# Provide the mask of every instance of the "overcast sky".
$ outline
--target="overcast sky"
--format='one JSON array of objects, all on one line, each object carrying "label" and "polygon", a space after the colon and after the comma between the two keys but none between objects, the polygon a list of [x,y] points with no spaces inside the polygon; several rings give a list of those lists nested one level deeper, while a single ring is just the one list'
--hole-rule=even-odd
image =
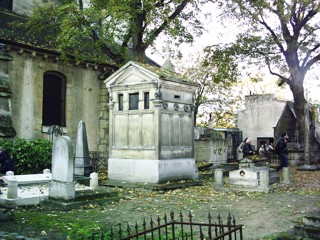
[{"label": "overcast sky", "polygon": [[[230,21],[226,21],[224,22],[226,26],[224,26],[216,19],[219,19],[219,12],[212,13],[211,18],[207,18],[203,21],[205,21],[206,32],[204,32],[202,36],[196,37],[194,42],[192,45],[188,44],[181,44],[178,49],[183,53],[184,59],[186,66],[192,61],[192,55],[196,55],[197,53],[202,52],[203,48],[209,45],[223,43],[231,42],[235,40],[238,28],[234,22]],[[308,93],[306,97],[312,100],[312,102],[317,101],[320,103],[320,96],[319,92],[320,88],[320,81],[317,76],[318,74],[316,70],[314,70],[308,74],[305,80],[305,89]],[[161,65],[164,63],[165,59],[164,60],[165,53],[164,49],[166,45],[166,39],[158,38],[156,42],[156,49],[160,52],[162,52],[162,54],[159,53],[153,54],[149,48],[147,51],[147,55],[153,59]],[[275,76],[271,75],[266,68],[263,73],[268,80],[276,81],[277,79]],[[292,96],[291,92],[288,87],[282,94],[288,100],[292,100]],[[265,89],[271,93],[275,92],[279,89]],[[257,87],[265,87],[269,84],[262,84],[262,86]],[[207,7],[207,9],[215,9],[212,7]],[[175,61],[173,58],[172,61],[175,65]]]}]

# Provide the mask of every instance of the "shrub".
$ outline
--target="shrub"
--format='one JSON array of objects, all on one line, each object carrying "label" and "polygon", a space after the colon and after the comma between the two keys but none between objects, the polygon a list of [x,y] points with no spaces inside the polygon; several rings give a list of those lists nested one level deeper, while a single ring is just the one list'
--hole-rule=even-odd
[{"label": "shrub", "polygon": [[17,138],[13,141],[9,141],[5,140],[1,143],[2,147],[8,151],[15,165],[16,169],[16,174],[33,174],[42,173],[43,170],[47,168],[51,169],[52,149],[52,144],[49,140],[43,139],[38,139],[28,140]]}]

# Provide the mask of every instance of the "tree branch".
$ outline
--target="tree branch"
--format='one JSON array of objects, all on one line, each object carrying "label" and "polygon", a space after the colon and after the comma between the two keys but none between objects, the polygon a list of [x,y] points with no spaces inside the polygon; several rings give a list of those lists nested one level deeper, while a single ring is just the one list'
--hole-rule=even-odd
[{"label": "tree branch", "polygon": [[[170,21],[174,19],[181,13],[188,3],[192,1],[193,0],[183,0],[180,5],[178,5],[173,13],[166,19],[163,22],[158,28],[153,31],[152,37],[153,39],[157,37],[158,37],[159,34],[168,26]],[[149,39],[148,39],[149,41],[151,40]],[[146,42],[148,42],[147,40]]]},{"label": "tree branch", "polygon": [[262,19],[263,20],[259,20],[259,21],[270,33],[273,39],[279,48],[281,53],[285,53],[285,52],[284,48],[279,40],[279,39],[275,33],[267,23]]},{"label": "tree branch", "polygon": [[301,66],[303,69],[305,66],[305,65],[307,62],[311,54],[317,50],[320,46],[320,44],[315,45],[312,49],[308,50],[308,52],[306,54],[305,59],[304,57],[303,62]]},{"label": "tree branch", "polygon": [[[103,52],[117,63],[122,63],[123,61],[123,59],[120,59],[118,55],[114,53],[113,52],[110,48],[110,46],[109,48],[105,42],[104,42],[101,48],[102,48]],[[91,30],[91,35],[94,42],[96,42],[100,39],[96,32],[93,30]]]},{"label": "tree branch", "polygon": [[310,10],[307,14],[302,20],[303,21],[297,21],[296,27],[294,29],[294,35],[297,39],[299,35],[301,31],[301,30],[307,23],[310,19],[318,13],[318,11]]},{"label": "tree branch", "polygon": [[313,64],[314,64],[320,60],[320,54],[317,55],[308,61],[303,69],[305,72],[309,70]]},{"label": "tree branch", "polygon": [[289,85],[291,84],[290,80],[287,78],[278,73],[274,72],[271,68],[271,66],[268,58],[266,56],[265,58],[267,65],[268,69],[270,73],[271,74],[280,78],[278,79],[281,79],[281,83],[280,81],[279,86],[281,86],[284,84],[282,83],[287,83]]}]

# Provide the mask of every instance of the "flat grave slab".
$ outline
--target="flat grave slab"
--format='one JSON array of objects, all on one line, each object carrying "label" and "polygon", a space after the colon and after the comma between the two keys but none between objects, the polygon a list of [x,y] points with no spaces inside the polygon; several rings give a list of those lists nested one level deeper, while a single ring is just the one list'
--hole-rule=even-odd
[{"label": "flat grave slab", "polygon": [[27,185],[34,184],[48,183],[51,179],[52,174],[51,173],[47,173],[45,174],[34,174],[18,175],[6,176],[2,176],[4,183],[8,184],[9,181],[13,180],[17,180],[18,184],[18,185],[22,185],[29,184]]}]

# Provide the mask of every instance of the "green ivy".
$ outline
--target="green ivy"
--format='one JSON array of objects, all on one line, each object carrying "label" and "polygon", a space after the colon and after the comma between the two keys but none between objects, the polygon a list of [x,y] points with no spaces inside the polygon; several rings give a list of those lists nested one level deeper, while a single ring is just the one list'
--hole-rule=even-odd
[{"label": "green ivy", "polygon": [[17,138],[13,141],[9,141],[5,140],[1,142],[1,146],[8,151],[15,165],[16,169],[15,174],[33,174],[42,173],[45,168],[51,169],[52,149],[52,144],[49,140],[43,139],[38,139],[28,140]]}]

